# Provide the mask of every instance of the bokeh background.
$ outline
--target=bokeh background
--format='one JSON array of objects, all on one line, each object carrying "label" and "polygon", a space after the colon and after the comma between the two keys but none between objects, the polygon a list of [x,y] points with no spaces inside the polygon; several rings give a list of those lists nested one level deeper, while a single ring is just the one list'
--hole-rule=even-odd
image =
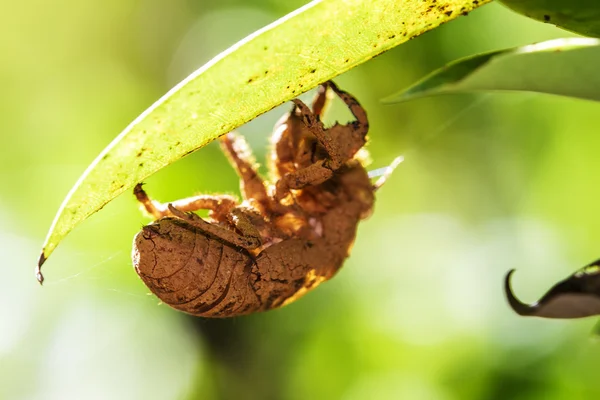
[{"label": "bokeh background", "polygon": [[[372,169],[385,166],[400,153],[407,158],[379,193],[375,214],[361,225],[352,255],[337,277],[294,304],[275,311],[229,320],[194,319],[158,303],[134,273],[129,256],[132,236],[147,222],[131,195],[123,195],[72,232],[46,264],[46,285],[40,289],[32,273],[43,239],[64,196],[89,163],[135,117],[181,79],[239,39],[302,5],[303,1],[249,0],[117,0],[80,2],[29,0],[4,3],[0,19],[0,111],[0,265],[0,399],[583,399],[600,398],[600,345],[589,335],[595,320],[559,321],[520,318],[510,311],[503,298],[502,281],[507,269],[516,268],[515,291],[524,301],[535,301],[550,285],[600,255],[599,171],[600,167],[599,103],[535,94],[488,94],[447,96],[398,105],[382,105],[379,100],[450,61],[469,54],[571,35],[517,15],[494,3],[399,47],[335,79],[340,86],[357,96],[370,113]],[[153,196],[165,201],[200,193],[238,192],[237,179],[216,145],[212,144],[149,178],[146,187]],[[273,123],[290,107],[285,105],[240,128],[263,160]],[[350,118],[342,104],[334,103],[327,121]]]}]

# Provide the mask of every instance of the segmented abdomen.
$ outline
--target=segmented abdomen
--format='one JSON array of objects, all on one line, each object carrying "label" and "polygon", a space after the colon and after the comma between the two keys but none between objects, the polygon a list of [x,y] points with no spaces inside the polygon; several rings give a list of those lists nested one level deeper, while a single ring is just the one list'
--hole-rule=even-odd
[{"label": "segmented abdomen", "polygon": [[163,218],[141,229],[134,239],[132,259],[137,273],[151,291],[166,304],[178,310],[198,316],[209,317],[230,317],[268,310],[288,304],[333,276],[346,258],[354,236],[355,227],[346,232],[351,239],[334,244],[336,251],[330,251],[332,243],[322,238],[313,240],[297,239],[287,239],[270,246],[255,257],[243,249],[207,235],[182,220],[174,218]]},{"label": "segmented abdomen", "polygon": [[134,266],[138,274],[152,292],[166,304],[178,310],[198,316],[211,317],[226,317],[251,313],[260,308],[261,303],[249,283],[249,277],[255,263],[253,257],[245,251],[199,232],[184,221],[172,218],[164,218],[144,227],[134,238],[133,253]]}]

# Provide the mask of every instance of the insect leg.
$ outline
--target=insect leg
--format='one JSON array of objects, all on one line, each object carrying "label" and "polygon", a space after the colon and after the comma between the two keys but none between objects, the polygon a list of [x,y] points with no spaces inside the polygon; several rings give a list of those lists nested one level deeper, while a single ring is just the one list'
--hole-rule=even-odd
[{"label": "insect leg", "polygon": [[167,210],[161,203],[151,199],[150,198],[142,187],[142,184],[138,183],[134,189],[134,194],[136,198],[144,207],[146,211],[156,219],[158,219],[169,214]]},{"label": "insect leg", "polygon": [[279,201],[287,196],[291,189],[299,189],[311,185],[316,185],[324,182],[333,176],[333,171],[330,169],[324,166],[324,162],[321,160],[307,167],[292,173],[285,174],[276,184],[275,195],[275,199]]},{"label": "insect leg", "polygon": [[220,140],[221,146],[230,163],[240,177],[240,184],[242,193],[245,200],[250,200],[263,210],[273,211],[276,206],[267,192],[264,181],[257,172],[253,155],[249,146],[243,137],[235,133],[231,132],[223,136]]},{"label": "insect leg", "polygon": [[235,226],[237,229],[243,236],[248,237],[256,238],[259,243],[262,242],[261,238],[261,234],[257,227],[257,221],[259,225],[260,224],[265,224],[264,220],[257,214],[251,214],[244,210],[239,208],[233,208],[229,214],[229,219],[231,224]]},{"label": "insect leg", "polygon": [[[276,123],[271,139],[272,147],[270,154],[268,167],[271,181],[276,181],[286,174],[297,170],[300,165],[304,166],[311,161],[312,152],[311,145],[305,142],[306,136],[306,127],[302,114],[306,111],[304,107],[300,108],[294,105],[293,109]],[[319,121],[333,92],[328,91],[328,83],[324,83],[319,88],[317,93],[312,102],[312,112],[315,116],[316,120]]]},{"label": "insect leg", "polygon": [[317,94],[313,100],[312,105],[312,112],[317,116],[321,117],[326,106],[328,101],[327,92],[328,94],[329,81],[321,85],[318,90]]},{"label": "insect leg", "polygon": [[201,230],[234,245],[248,249],[253,249],[259,247],[261,243],[260,237],[241,235],[222,226],[205,221],[197,215],[192,213],[186,213],[174,207],[173,204],[168,204],[167,206],[170,213],[175,216],[184,220],[191,225]]},{"label": "insect leg", "polygon": [[336,124],[329,129],[325,129],[319,117],[312,111],[301,101],[297,99],[293,100],[306,126],[317,139],[324,148],[331,159],[328,163],[329,167],[334,170],[338,169],[344,162],[353,157],[357,150],[364,145],[369,126],[366,112],[353,96],[339,89],[331,80],[327,84],[340,98],[348,107],[357,120],[347,125],[342,125]]},{"label": "insect leg", "polygon": [[[343,142],[340,143],[339,135],[333,134],[335,130],[343,127],[337,124],[326,130],[318,115],[314,114],[307,105],[297,98],[291,101],[293,101],[300,115],[305,126],[316,138],[319,143],[325,150],[329,157],[328,166],[335,170],[339,168],[349,158],[345,155],[347,144],[344,142],[351,142],[353,138],[343,138]],[[364,143],[360,143],[360,148]]]},{"label": "insect leg", "polygon": [[[299,112],[305,125],[310,131],[325,148],[329,153],[330,142],[325,134],[325,129],[323,124],[320,119],[320,115],[313,112],[305,103],[298,99],[293,99],[292,101]],[[318,98],[314,100],[316,101],[318,107],[319,103]],[[322,107],[317,109],[322,112]],[[323,104],[324,106],[324,99]]]},{"label": "insect leg", "polygon": [[[210,216],[217,221],[222,222],[228,222],[228,213],[239,204],[233,196],[221,195],[217,196],[213,195],[200,195],[192,197],[181,199],[170,203],[177,209],[183,212],[195,211],[205,209],[210,211]],[[147,212],[157,219],[167,216],[171,216],[172,214],[167,204],[152,200],[143,189],[141,183],[134,188],[134,193],[137,199],[144,207]]]},{"label": "insect leg", "polygon": [[338,88],[336,84],[329,80],[329,86],[348,107],[351,112],[356,119],[356,122],[354,123],[355,129],[353,133],[356,135],[360,135],[364,138],[368,132],[369,124],[366,112],[354,96]]}]

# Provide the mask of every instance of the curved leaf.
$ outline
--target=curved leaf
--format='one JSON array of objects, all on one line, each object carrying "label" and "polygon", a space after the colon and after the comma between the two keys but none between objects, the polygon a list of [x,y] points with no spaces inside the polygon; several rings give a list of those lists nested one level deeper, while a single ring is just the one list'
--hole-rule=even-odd
[{"label": "curved leaf", "polygon": [[519,13],[542,22],[553,24],[564,29],[588,36],[600,37],[600,9],[598,0],[501,0],[501,3]]},{"label": "curved leaf", "polygon": [[600,40],[591,38],[570,38],[568,39],[558,39],[512,49],[502,50],[467,58],[453,62],[429,75],[414,85],[383,100],[387,103],[394,103],[432,95],[479,91],[525,91],[546,93],[600,101]]},{"label": "curved leaf", "polygon": [[556,284],[537,302],[529,305],[523,303],[514,296],[510,284],[510,280],[514,270],[508,273],[505,280],[505,291],[507,299],[512,309],[519,315],[561,319],[569,319],[600,315],[600,260],[596,260],[573,274],[568,278]]},{"label": "curved leaf", "polygon": [[391,48],[490,1],[452,0],[318,0],[312,2],[246,38],[221,54],[180,83],[131,123],[93,162],[68,194],[57,214],[46,239],[38,264],[37,275],[39,281],[44,280],[39,269],[61,240],[78,224],[120,194],[155,172],[203,146],[212,140],[280,104],[310,89]]}]

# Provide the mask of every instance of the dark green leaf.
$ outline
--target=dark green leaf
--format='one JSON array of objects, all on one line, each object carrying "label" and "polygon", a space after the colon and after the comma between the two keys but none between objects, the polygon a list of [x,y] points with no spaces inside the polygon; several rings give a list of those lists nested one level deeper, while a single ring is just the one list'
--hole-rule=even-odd
[{"label": "dark green leaf", "polygon": [[539,21],[552,24],[570,31],[589,36],[600,37],[600,8],[598,0],[501,0],[502,3],[517,12]]},{"label": "dark green leaf", "polygon": [[523,303],[515,297],[511,289],[510,280],[514,270],[508,273],[505,280],[505,290],[508,301],[512,309],[519,315],[561,319],[569,319],[600,315],[600,260],[597,260],[574,273],[568,278],[556,284],[537,302],[530,305]]}]

